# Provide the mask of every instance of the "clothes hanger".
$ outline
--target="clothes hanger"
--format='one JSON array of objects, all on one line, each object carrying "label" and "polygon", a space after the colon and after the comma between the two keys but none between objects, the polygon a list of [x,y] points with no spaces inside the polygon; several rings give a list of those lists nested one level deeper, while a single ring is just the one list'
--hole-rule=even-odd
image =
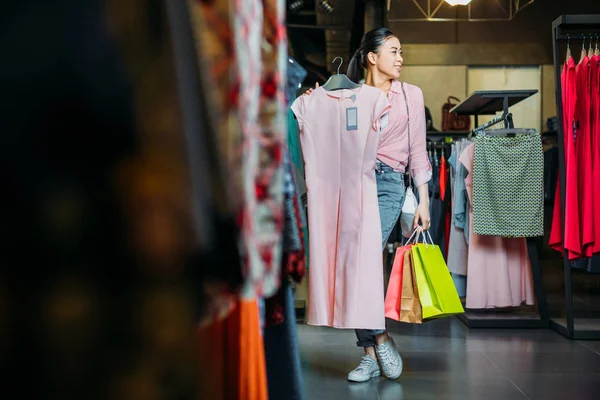
[{"label": "clothes hanger", "polygon": [[537,134],[537,130],[530,128],[505,128],[503,129],[490,129],[479,132],[483,135],[494,136],[500,136],[513,137],[518,134]]},{"label": "clothes hanger", "polygon": [[587,54],[585,46],[585,37],[584,35],[583,41],[581,53],[581,56],[578,64],[581,64],[587,56]]},{"label": "clothes hanger", "polygon": [[598,36],[600,35],[596,34],[596,41],[594,55],[599,56],[600,56],[600,49],[598,47]]},{"label": "clothes hanger", "polygon": [[322,87],[328,91],[344,89],[355,89],[362,86],[361,85],[353,82],[344,74],[340,74],[340,69],[343,63],[343,58],[338,56],[331,62],[334,63],[338,59],[340,59],[340,63],[336,75],[332,75]]},{"label": "clothes hanger", "polygon": [[570,35],[567,34],[567,50],[565,62],[568,62],[571,57],[570,40]]},{"label": "clothes hanger", "polygon": [[592,47],[592,41],[593,35],[594,34],[590,33],[590,41],[587,56],[589,57],[587,58],[592,58],[594,54],[594,51]]}]

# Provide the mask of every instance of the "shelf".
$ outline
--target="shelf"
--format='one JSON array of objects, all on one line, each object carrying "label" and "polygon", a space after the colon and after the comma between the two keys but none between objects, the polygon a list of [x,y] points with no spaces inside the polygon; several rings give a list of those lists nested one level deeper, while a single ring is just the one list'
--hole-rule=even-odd
[{"label": "shelf", "polygon": [[530,97],[538,92],[537,90],[484,90],[474,92],[466,99],[454,107],[449,111],[461,115],[495,115],[496,113],[504,110],[504,100],[507,99],[508,103],[508,108]]},{"label": "shelf", "polygon": [[580,29],[585,29],[587,26],[594,27],[596,30],[598,26],[598,21],[600,21],[600,14],[586,14],[584,15],[563,15],[554,20],[552,24],[552,28],[562,27],[560,28],[570,27]]},{"label": "shelf", "polygon": [[499,309],[497,310],[491,309],[486,312],[482,311],[466,310],[464,314],[458,315],[458,319],[462,321],[467,327],[474,329],[549,329],[548,322],[543,320],[535,308],[530,306],[524,306],[518,308],[507,310]]}]

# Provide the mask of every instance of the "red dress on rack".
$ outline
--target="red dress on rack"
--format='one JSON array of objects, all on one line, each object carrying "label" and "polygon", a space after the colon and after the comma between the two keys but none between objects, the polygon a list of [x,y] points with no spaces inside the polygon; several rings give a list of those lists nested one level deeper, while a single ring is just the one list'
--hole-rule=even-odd
[{"label": "red dress on rack", "polygon": [[590,121],[590,68],[591,60],[586,54],[576,68],[577,84],[577,100],[575,114],[575,119],[577,123],[577,130],[575,136],[576,157],[578,162],[579,172],[579,201],[581,206],[579,210],[580,214],[582,249],[582,255],[586,257],[591,257],[593,252],[594,236],[593,178],[593,162],[592,139]]},{"label": "red dress on rack", "polygon": [[565,196],[565,220],[563,225],[561,210],[561,199],[560,184],[557,183],[552,227],[550,235],[549,246],[562,253],[563,248],[567,250],[569,259],[573,259],[581,256],[581,249],[578,195],[578,165],[575,155],[575,144],[573,127],[575,107],[577,99],[576,73],[574,60],[571,56],[566,62],[561,75],[563,118],[564,148],[566,185]]},{"label": "red dress on rack", "polygon": [[[441,157],[440,166],[440,197],[443,203],[445,200],[445,196],[449,179],[448,174],[447,162],[443,153],[442,153]],[[445,236],[444,234],[445,247],[447,253],[449,248],[450,226],[450,215],[451,217],[450,208],[450,201],[447,201],[448,206],[445,211],[444,230]]]},{"label": "red dress on rack", "polygon": [[[590,74],[590,82],[591,116],[590,120],[592,141],[593,157],[593,179],[593,196],[596,201],[600,201],[600,111],[600,56],[593,56],[591,61]],[[595,231],[595,238],[593,248],[593,254],[600,253],[600,210],[596,210],[593,216]]]}]

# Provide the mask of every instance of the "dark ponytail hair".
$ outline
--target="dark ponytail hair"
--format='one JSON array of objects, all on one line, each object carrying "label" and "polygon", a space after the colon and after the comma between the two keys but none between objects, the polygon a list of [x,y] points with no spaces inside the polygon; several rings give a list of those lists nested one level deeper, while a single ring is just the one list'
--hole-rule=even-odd
[{"label": "dark ponytail hair", "polygon": [[388,39],[395,36],[392,31],[386,28],[378,28],[365,33],[362,38],[360,46],[356,51],[348,64],[347,75],[350,80],[358,84],[361,79],[363,70],[367,67],[367,55],[371,52],[378,53],[381,47],[385,42]]}]

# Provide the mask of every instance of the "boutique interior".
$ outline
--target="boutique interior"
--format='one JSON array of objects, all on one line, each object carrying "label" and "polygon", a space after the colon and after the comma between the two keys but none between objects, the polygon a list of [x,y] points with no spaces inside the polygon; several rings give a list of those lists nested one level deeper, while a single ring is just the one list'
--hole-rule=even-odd
[{"label": "boutique interior", "polygon": [[[105,0],[48,2],[29,0],[9,5],[3,13],[2,120],[5,126],[0,170],[8,192],[3,199],[3,263],[0,290],[0,351],[7,392],[38,399],[203,399],[207,400],[448,399],[598,400],[600,391],[600,189],[600,2],[596,0]],[[432,170],[428,188],[431,225],[422,243],[411,248],[399,216],[382,251],[371,264],[382,268],[386,328],[402,358],[403,372],[397,380],[380,376],[361,383],[349,382],[348,375],[364,355],[351,328],[363,328],[337,315],[340,301],[359,309],[366,296],[336,292],[330,307],[334,322],[318,322],[309,306],[329,278],[316,270],[330,238],[318,243],[333,217],[325,212],[313,217],[324,189],[316,182],[347,164],[344,155],[307,146],[307,126],[327,126],[329,114],[309,111],[306,99],[329,90],[330,97],[367,84],[342,81],[365,32],[386,26],[401,43],[403,61],[399,81],[418,87],[423,93],[427,159]],[[384,133],[382,107],[371,130]],[[435,263],[418,252],[432,248],[440,255]],[[406,315],[405,298],[410,291],[412,304]],[[365,92],[381,101],[377,89]],[[490,215],[506,218],[504,225]]]}]

